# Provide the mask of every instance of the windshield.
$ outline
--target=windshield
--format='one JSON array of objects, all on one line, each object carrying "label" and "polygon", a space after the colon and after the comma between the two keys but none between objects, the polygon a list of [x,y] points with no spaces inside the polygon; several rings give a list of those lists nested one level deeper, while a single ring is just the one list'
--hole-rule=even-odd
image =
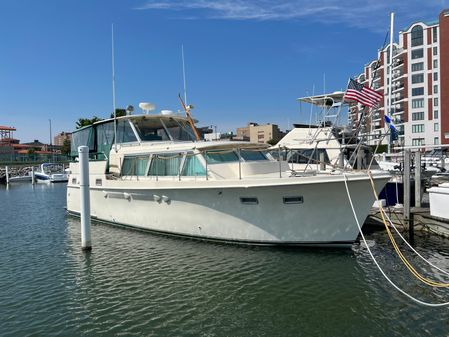
[{"label": "windshield", "polygon": [[189,125],[184,121],[179,121],[173,118],[160,119],[150,118],[144,118],[140,119],[136,119],[132,121],[142,141],[167,141],[171,140],[176,141],[190,141],[194,140],[192,131]]}]

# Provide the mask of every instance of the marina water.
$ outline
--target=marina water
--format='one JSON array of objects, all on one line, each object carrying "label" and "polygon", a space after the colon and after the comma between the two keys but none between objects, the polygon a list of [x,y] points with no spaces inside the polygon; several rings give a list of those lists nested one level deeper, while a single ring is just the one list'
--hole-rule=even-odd
[{"label": "marina water", "polygon": [[[93,252],[83,252],[80,247],[80,220],[65,213],[66,184],[38,185],[23,184],[0,188],[0,202],[2,209],[0,223],[0,336],[301,336],[449,336],[449,308],[430,308],[415,304],[388,285],[374,265],[364,245],[356,244],[348,250],[256,248],[202,242],[169,237],[96,223],[92,227]],[[402,288],[420,298],[432,302],[449,301],[449,291],[432,289],[417,282],[398,260],[383,230],[367,235],[373,252],[390,277]],[[415,245],[423,255],[442,268],[449,270],[449,241],[433,236],[418,235]],[[449,281],[408,253],[417,268],[431,278]]]}]

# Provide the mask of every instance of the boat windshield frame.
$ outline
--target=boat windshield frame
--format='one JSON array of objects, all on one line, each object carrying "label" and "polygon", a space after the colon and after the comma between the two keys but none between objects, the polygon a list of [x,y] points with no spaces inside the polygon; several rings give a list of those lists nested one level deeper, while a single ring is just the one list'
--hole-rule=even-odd
[{"label": "boat windshield frame", "polygon": [[129,120],[134,127],[138,137],[142,142],[151,141],[194,141],[195,138],[191,129],[187,121],[179,120],[170,116],[164,117],[161,116],[157,118],[134,118]]}]

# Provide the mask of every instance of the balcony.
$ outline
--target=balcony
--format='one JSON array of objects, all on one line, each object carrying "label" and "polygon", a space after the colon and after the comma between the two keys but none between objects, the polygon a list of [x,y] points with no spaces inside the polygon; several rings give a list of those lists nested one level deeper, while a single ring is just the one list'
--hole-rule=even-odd
[{"label": "balcony", "polygon": [[382,119],[381,118],[381,114],[377,112],[378,113],[374,113],[372,116],[372,120],[374,121]]},{"label": "balcony", "polygon": [[393,70],[398,69],[399,69],[403,66],[404,62],[403,57],[399,57],[393,60]]},{"label": "balcony", "polygon": [[404,90],[404,85],[402,81],[395,81],[393,84],[392,94],[397,93],[401,91]]},{"label": "balcony", "polygon": [[399,102],[400,104],[405,98],[405,97],[402,92],[399,92],[392,94],[392,101],[394,105],[396,102],[396,106]]},{"label": "balcony", "polygon": [[395,48],[397,49],[393,49],[393,59],[394,59],[398,58],[402,56],[406,50],[403,48]]},{"label": "balcony", "polygon": [[400,69],[397,69],[393,70],[393,79],[396,80],[403,78],[404,74],[404,72]]}]

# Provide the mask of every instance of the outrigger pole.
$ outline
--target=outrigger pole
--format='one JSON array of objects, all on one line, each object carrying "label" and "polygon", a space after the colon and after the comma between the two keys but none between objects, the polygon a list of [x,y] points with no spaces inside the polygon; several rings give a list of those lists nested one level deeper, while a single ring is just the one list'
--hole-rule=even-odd
[{"label": "outrigger pole", "polygon": [[201,140],[190,113],[191,106],[190,105],[187,107],[182,99],[180,94],[178,94],[178,97],[185,112],[189,123],[194,133],[196,140],[199,141]]}]

